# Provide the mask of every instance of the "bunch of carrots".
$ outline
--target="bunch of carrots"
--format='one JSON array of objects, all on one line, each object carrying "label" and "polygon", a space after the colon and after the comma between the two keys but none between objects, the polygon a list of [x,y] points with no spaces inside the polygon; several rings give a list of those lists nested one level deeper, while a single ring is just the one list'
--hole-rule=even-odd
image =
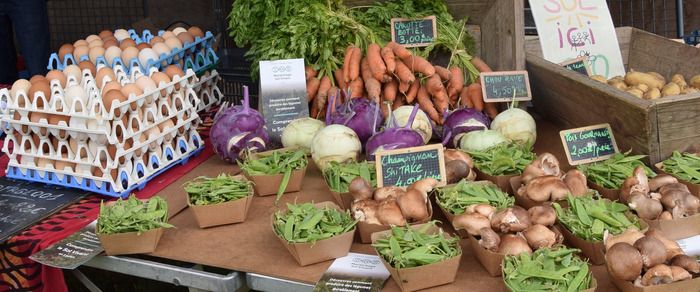
[{"label": "bunch of carrots", "polygon": [[[350,98],[365,97],[381,105],[382,115],[386,118],[389,113],[389,108],[395,109],[403,105],[418,103],[421,109],[437,124],[442,124],[449,110],[461,107],[468,107],[484,112],[492,118],[499,114],[495,103],[484,103],[479,79],[467,85],[465,75],[461,68],[454,66],[447,68],[435,66],[422,57],[414,55],[404,47],[394,42],[388,42],[384,48],[374,43],[369,45],[364,57],[361,48],[351,45],[345,51],[343,67],[335,71],[332,78],[325,76],[320,79],[316,78],[317,73],[312,67],[306,66],[307,90],[308,100],[311,104],[311,117],[323,118],[328,97],[334,95],[339,95],[336,99],[340,102]],[[490,68],[482,59],[474,57],[471,62],[481,72],[492,72]],[[344,96],[347,91],[351,96]]]}]

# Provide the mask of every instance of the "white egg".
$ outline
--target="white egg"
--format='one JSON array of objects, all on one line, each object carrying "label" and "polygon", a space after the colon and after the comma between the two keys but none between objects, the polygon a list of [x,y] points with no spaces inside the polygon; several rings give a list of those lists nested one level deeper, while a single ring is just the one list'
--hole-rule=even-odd
[{"label": "white egg", "polygon": [[108,48],[107,48],[104,54],[105,58],[111,67],[112,66],[114,65],[113,62],[114,58],[122,56],[121,55],[121,49],[117,46],[112,46]]},{"label": "white egg", "polygon": [[171,51],[170,47],[163,42],[159,42],[155,44],[154,44],[152,48],[154,50],[158,57],[159,57],[164,54],[167,55],[169,55]]},{"label": "white egg", "polygon": [[157,87],[154,81],[150,78],[146,76],[140,76],[136,81],[137,86],[141,88],[144,93],[150,92],[156,89]]},{"label": "white egg", "polygon": [[158,58],[155,52],[150,48],[143,48],[139,53],[139,60],[142,65],[147,65],[149,62],[149,60],[157,60]]},{"label": "white egg", "polygon": [[184,28],[182,27],[178,27],[172,30],[172,31],[176,36],[181,33],[183,32],[187,32],[188,31]]},{"label": "white egg", "polygon": [[169,47],[171,51],[176,48],[179,49],[183,48],[182,47],[182,44],[179,39],[175,38],[169,38],[165,40],[165,44]]},{"label": "white egg", "polygon": [[114,37],[120,42],[125,39],[128,38],[130,38],[130,35],[127,30],[123,29],[116,29],[114,33]]},{"label": "white egg", "polygon": [[76,65],[70,65],[66,67],[65,67],[63,71],[63,72],[66,76],[68,81],[72,79],[74,79],[76,83],[80,83],[82,79],[82,72],[80,68]]},{"label": "white egg", "polygon": [[82,101],[82,105],[76,105],[75,112],[81,112],[87,104],[87,95],[85,91],[80,85],[74,85],[67,88],[64,92],[64,101],[68,109],[73,108],[73,104],[78,100]]},{"label": "white egg", "polygon": [[101,38],[97,35],[92,34],[85,38],[85,40],[89,43],[90,43],[96,40],[100,40],[101,42]]}]

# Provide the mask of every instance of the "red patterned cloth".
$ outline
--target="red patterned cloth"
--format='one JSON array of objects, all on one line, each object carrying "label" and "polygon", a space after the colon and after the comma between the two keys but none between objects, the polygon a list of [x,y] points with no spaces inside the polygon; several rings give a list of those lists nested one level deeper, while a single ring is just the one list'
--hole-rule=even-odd
[{"label": "red patterned cloth", "polygon": [[[44,266],[29,259],[30,255],[51,245],[76,232],[97,218],[101,199],[107,200],[111,198],[97,195],[90,195],[84,199],[44,220],[21,233],[0,244],[0,291],[36,291],[63,292],[67,290],[61,269]],[[144,189],[135,193],[138,198],[149,198],[193,169],[212,155],[213,151],[205,133],[201,133],[202,138],[205,139],[205,149],[198,155],[191,158],[186,164],[175,166],[149,182]],[[8,161],[6,154],[0,160],[0,176],[4,176]]]}]

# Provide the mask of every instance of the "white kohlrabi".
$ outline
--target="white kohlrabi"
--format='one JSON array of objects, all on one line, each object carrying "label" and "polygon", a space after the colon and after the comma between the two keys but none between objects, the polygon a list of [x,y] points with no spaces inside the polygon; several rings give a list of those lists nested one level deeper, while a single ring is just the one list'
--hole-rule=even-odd
[{"label": "white kohlrabi", "polygon": [[[423,139],[423,143],[427,144],[431,138],[433,133],[433,130],[431,122],[425,112],[419,109],[417,114],[411,126],[412,129],[420,134]],[[414,107],[406,104],[405,106],[401,106],[392,112],[392,115],[398,125],[405,125],[409,118]]]},{"label": "white kohlrabi", "polygon": [[325,127],[316,133],[312,140],[310,148],[311,155],[313,160],[322,171],[332,160],[340,163],[357,159],[362,150],[362,146],[359,138],[353,130],[343,125],[333,124]]},{"label": "white kohlrabi", "polygon": [[529,145],[533,145],[536,139],[536,124],[534,119],[530,114],[523,110],[518,108],[511,108],[504,111],[497,115],[491,124],[491,129],[500,132],[505,137],[514,141]]},{"label": "white kohlrabi", "polygon": [[504,142],[508,141],[503,135],[496,131],[490,130],[481,130],[477,131],[474,131],[464,134],[460,140],[460,149],[468,152],[471,151],[482,151],[490,148]]},{"label": "white kohlrabi", "polygon": [[312,139],[317,132],[322,129],[325,125],[322,121],[308,117],[307,117],[294,120],[286,126],[281,135],[281,141],[283,146],[292,148],[296,147],[309,153]]}]

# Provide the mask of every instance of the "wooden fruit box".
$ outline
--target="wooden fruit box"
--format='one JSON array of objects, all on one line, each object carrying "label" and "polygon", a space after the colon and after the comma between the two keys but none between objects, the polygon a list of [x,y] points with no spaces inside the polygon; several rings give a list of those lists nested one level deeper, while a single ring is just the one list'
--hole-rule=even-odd
[{"label": "wooden fruit box", "polygon": [[[620,150],[625,151],[631,148],[633,152],[649,155],[647,162],[652,164],[661,161],[670,156],[674,150],[685,151],[697,151],[700,147],[700,93],[661,98],[654,100],[645,100],[549,62],[542,58],[542,54],[538,39],[534,38],[526,40],[527,64],[533,95],[533,103],[536,111],[545,117],[567,128],[579,127],[603,123],[610,123]],[[663,75],[668,79],[675,73],[683,74],[688,79],[700,72],[700,49],[682,44],[666,38],[631,27],[622,27],[616,29],[626,71],[654,71]]]},{"label": "wooden fruit box", "polygon": [[[467,31],[474,37],[476,44],[476,50],[475,55],[481,57],[494,70],[502,71],[515,70],[523,70],[525,66],[524,33],[524,0],[446,0],[449,12],[458,20],[468,16]],[[345,4],[350,7],[366,5],[370,5],[375,0],[345,0]]]}]

